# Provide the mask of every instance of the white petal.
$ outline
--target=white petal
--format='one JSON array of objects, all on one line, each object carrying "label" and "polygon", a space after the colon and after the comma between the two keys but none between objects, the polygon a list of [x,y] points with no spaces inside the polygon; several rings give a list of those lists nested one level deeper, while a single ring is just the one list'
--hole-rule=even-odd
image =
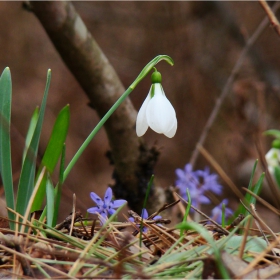
[{"label": "white petal", "polygon": [[164,135],[170,138],[174,137],[175,134],[177,129],[177,118],[176,120],[173,127],[167,132],[164,133]]},{"label": "white petal", "polygon": [[136,133],[138,137],[142,137],[140,136],[144,135],[148,128],[148,125],[146,115],[146,109],[148,105],[148,104],[151,99],[150,93],[151,89],[150,90],[138,113],[136,121]]},{"label": "white petal", "polygon": [[267,163],[269,167],[275,167],[279,165],[278,159],[279,155],[279,149],[271,148],[267,154],[265,156]]},{"label": "white petal", "polygon": [[[166,97],[163,91],[162,92],[161,84],[155,84],[155,94],[148,104],[146,111],[148,125],[156,132],[159,133],[167,133],[174,130],[174,126],[176,126],[175,122],[177,122],[176,118],[176,114],[174,108]],[[176,129],[175,127],[175,131],[176,133]]]}]

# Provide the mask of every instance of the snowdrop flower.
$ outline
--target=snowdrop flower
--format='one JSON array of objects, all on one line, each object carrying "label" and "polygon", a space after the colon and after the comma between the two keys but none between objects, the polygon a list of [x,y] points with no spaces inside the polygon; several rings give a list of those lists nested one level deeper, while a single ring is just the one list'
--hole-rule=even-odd
[{"label": "snowdrop flower", "polygon": [[177,128],[177,122],[175,110],[170,102],[166,97],[163,89],[161,83],[161,75],[155,68],[155,72],[151,75],[152,84],[149,93],[141,107],[137,116],[136,125],[136,132],[138,137],[143,136],[149,127],[156,132],[160,134],[163,134],[171,139],[175,135]]},{"label": "snowdrop flower", "polygon": [[91,199],[97,204],[97,205],[98,206],[87,209],[87,212],[95,214],[99,213],[100,214],[102,218],[101,223],[102,224],[106,221],[108,214],[112,215],[116,212],[115,208],[118,208],[128,201],[124,200],[118,200],[112,201],[112,188],[108,187],[105,194],[104,198],[104,202],[96,193],[92,192],[90,194]]},{"label": "snowdrop flower", "polygon": [[268,169],[271,174],[274,174],[274,168],[280,165],[280,150],[277,148],[271,148],[265,156],[266,162],[267,160]]}]

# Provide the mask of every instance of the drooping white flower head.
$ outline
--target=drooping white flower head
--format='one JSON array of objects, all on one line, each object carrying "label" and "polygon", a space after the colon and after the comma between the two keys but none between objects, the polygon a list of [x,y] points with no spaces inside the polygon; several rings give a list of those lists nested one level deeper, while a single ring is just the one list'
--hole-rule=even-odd
[{"label": "drooping white flower head", "polygon": [[280,165],[280,149],[276,148],[271,148],[267,153],[265,156],[267,163],[269,172],[272,174],[274,174],[274,171],[275,167]]},{"label": "drooping white flower head", "polygon": [[160,73],[156,71],[152,75],[152,85],[148,94],[138,113],[136,123],[136,132],[139,137],[143,136],[149,127],[157,133],[166,135],[167,137],[171,138],[175,135],[177,128],[177,120],[175,111],[171,103],[166,97],[161,84],[161,77]]}]

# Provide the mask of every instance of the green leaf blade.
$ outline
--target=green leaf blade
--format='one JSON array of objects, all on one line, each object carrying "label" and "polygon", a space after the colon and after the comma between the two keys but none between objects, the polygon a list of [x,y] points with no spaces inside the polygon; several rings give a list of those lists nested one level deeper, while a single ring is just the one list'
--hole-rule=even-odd
[{"label": "green leaf blade", "polygon": [[[52,174],[59,160],[60,155],[61,155],[68,131],[70,118],[70,112],[69,105],[67,105],[59,113],[55,123],[45,152],[42,160],[42,164],[38,172],[39,175],[41,170],[44,165],[47,169],[50,175]],[[46,184],[47,180],[45,175],[36,194],[31,210],[31,212],[41,209],[45,197],[46,189]]]},{"label": "green leaf blade", "polygon": [[49,142],[42,160],[42,164],[48,169],[48,171],[52,173],[60,157],[66,138],[68,131],[69,126],[70,114],[69,105],[66,105],[60,112],[56,120]]},{"label": "green leaf blade", "polygon": [[[12,85],[10,69],[7,66],[4,70],[0,78],[0,171],[3,183],[5,193],[6,203],[9,208],[14,209],[14,201],[13,180],[12,175],[11,152],[10,130],[11,116],[12,88]],[[13,213],[8,212],[9,219],[14,220],[15,217]],[[10,223],[12,230],[15,226],[11,223]]]},{"label": "green leaf blade", "polygon": [[43,122],[46,105],[50,84],[51,76],[51,72],[49,69],[47,76],[47,80],[43,98],[40,109],[38,119],[34,133],[31,140],[30,145],[27,150],[26,156],[23,163],[22,170],[20,176],[19,182],[17,199],[16,206],[16,210],[19,214],[24,215],[27,206],[34,186],[36,161],[39,143]]},{"label": "green leaf blade", "polygon": [[37,122],[38,122],[39,113],[39,109],[40,108],[36,107],[32,115],[28,130],[25,142],[25,147],[23,155],[23,162],[24,162],[28,149],[28,148],[30,145],[32,138],[33,135],[36,127]]},{"label": "green leaf blade", "polygon": [[55,193],[54,188],[49,178],[47,179],[46,188],[47,206],[47,224],[48,226],[52,226],[53,222],[54,212],[54,207]]},{"label": "green leaf blade", "polygon": [[280,130],[272,129],[270,130],[268,130],[263,133],[265,135],[273,136],[278,139],[280,139]]}]

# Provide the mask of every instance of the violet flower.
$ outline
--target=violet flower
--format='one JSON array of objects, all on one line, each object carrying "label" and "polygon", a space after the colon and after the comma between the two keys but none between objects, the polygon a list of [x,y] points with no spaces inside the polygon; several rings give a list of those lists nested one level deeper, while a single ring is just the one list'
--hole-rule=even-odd
[{"label": "violet flower", "polygon": [[[142,218],[144,219],[148,219],[149,216],[147,211],[144,207],[142,210],[141,217]],[[160,219],[163,217],[158,215],[154,217],[153,220],[155,220],[155,221]],[[142,230],[145,234],[148,230],[148,228],[147,227],[143,227]],[[134,222],[135,222],[135,220],[132,216],[131,218],[130,216],[129,221]],[[141,224],[137,225],[140,229],[140,225]]]},{"label": "violet flower", "polygon": [[175,183],[178,188],[179,188],[180,194],[184,199],[188,200],[187,193],[187,189],[189,190],[192,201],[193,206],[200,208],[200,204],[208,204],[212,201],[206,196],[206,192],[210,191],[216,194],[221,194],[222,190],[222,186],[218,182],[218,175],[214,173],[210,175],[210,171],[208,167],[205,168],[205,170],[201,170],[193,171],[191,164],[186,164],[185,169],[176,169],[177,179]]},{"label": "violet flower", "polygon": [[222,193],[222,187],[218,182],[218,175],[214,173],[210,174],[210,170],[209,167],[206,167],[204,171],[198,170],[196,174],[202,178],[202,184],[201,189],[202,187],[204,191],[211,191],[216,194],[219,195]]},{"label": "violet flower", "polygon": [[87,209],[87,212],[94,214],[100,213],[99,214],[102,216],[101,223],[102,224],[106,221],[108,214],[113,215],[116,211],[115,209],[119,208],[121,206],[127,202],[126,200],[118,200],[112,201],[112,195],[113,197],[112,188],[108,187],[105,193],[104,200],[101,199],[96,193],[92,192],[90,194],[91,199],[97,204],[97,206]]}]

